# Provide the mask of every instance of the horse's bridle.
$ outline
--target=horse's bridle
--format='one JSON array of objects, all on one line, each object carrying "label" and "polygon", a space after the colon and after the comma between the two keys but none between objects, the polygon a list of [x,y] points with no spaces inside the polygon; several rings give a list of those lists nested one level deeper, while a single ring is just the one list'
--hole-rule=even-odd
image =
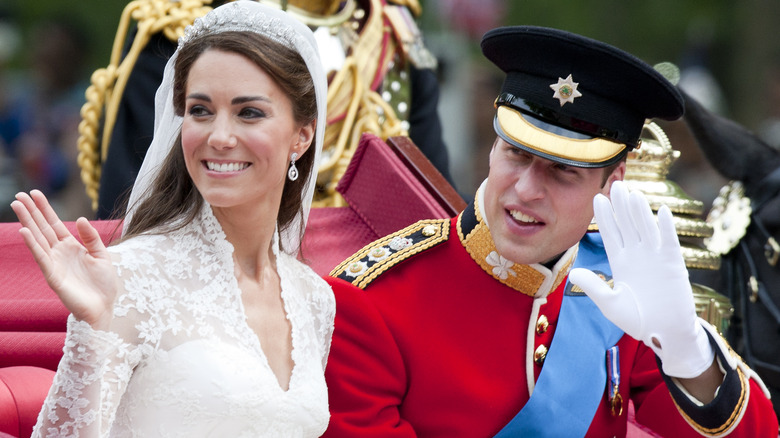
[{"label": "horse's bridle", "polygon": [[[733,301],[737,296],[740,304],[741,316],[743,321],[741,330],[744,348],[743,355],[748,365],[755,369],[770,385],[776,388],[780,387],[780,366],[774,363],[766,362],[755,357],[751,342],[753,334],[745,323],[751,311],[748,305],[748,301],[756,305],[760,303],[764,307],[774,320],[776,327],[780,327],[780,310],[764,284],[760,279],[755,259],[746,241],[750,235],[748,232],[738,245],[739,250],[729,259],[730,263],[727,283],[728,293]],[[775,238],[769,232],[758,215],[761,209],[772,199],[780,193],[780,168],[777,168],[768,175],[755,187],[745,194],[750,198],[751,211],[749,227],[753,226],[763,243],[764,255],[769,266],[776,268],[780,254],[780,246]],[[741,275],[736,272],[738,265],[742,265],[747,278],[733,278]]]},{"label": "horse's bridle", "polygon": [[776,240],[767,230],[760,219],[754,215],[770,200],[775,197],[780,190],[780,167],[778,167],[763,179],[759,185],[753,190],[748,195],[751,200],[751,206],[754,213],[751,218],[758,230],[766,240],[764,247],[765,256],[769,264],[775,268],[780,258],[780,246]]}]

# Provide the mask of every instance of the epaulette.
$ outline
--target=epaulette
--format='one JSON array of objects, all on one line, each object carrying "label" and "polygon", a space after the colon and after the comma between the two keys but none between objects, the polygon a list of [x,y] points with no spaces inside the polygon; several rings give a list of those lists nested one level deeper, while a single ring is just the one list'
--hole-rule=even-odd
[{"label": "epaulette", "polygon": [[450,219],[434,219],[432,220],[421,220],[399,231],[379,239],[367,245],[333,269],[329,276],[340,278],[360,288],[363,289],[381,274],[400,262],[408,258],[447,240],[450,229]]}]

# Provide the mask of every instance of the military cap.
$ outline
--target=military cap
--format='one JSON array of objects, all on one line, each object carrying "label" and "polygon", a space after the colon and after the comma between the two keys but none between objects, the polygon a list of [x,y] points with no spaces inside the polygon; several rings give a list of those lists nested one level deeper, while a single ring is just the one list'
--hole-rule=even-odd
[{"label": "military cap", "polygon": [[683,113],[683,100],[678,91],[664,76],[636,57],[605,43],[561,30],[532,26],[511,26],[494,29],[486,33],[481,42],[483,54],[506,74],[500,94],[495,102],[497,108],[494,123],[495,132],[508,143],[537,155],[565,164],[580,167],[604,167],[618,162],[629,150],[638,146],[643,125],[647,119],[658,118],[668,120],[678,119]]}]

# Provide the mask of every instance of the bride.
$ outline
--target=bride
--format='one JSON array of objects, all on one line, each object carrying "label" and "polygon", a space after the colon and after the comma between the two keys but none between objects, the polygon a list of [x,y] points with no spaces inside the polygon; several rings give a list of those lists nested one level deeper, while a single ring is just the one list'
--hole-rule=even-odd
[{"label": "bride", "polygon": [[188,27],[168,65],[156,99],[155,136],[132,192],[120,244],[106,248],[86,218],[78,219],[77,228],[82,244],[66,229],[41,192],[20,193],[11,205],[23,226],[21,234],[51,287],[70,311],[64,355],[32,436],[137,436],[196,437],[319,436],[325,431],[329,418],[326,386],[323,375],[332,336],[335,305],[329,286],[297,257],[316,179],[316,165],[323,140],[326,82],[311,30],[285,13],[247,0],[223,5]]}]

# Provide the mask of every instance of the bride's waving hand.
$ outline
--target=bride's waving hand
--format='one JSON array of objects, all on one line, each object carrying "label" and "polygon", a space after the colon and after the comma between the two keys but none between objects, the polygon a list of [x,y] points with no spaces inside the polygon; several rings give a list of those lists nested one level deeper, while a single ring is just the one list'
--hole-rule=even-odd
[{"label": "bride's waving hand", "polygon": [[23,227],[19,231],[49,285],[57,294],[63,303],[76,319],[87,322],[95,329],[106,329],[111,319],[113,303],[117,288],[117,273],[111,262],[111,258],[96,229],[83,217],[76,222],[80,242],[70,232],[61,221],[42,192],[34,190],[29,193],[19,193],[11,206]]}]

